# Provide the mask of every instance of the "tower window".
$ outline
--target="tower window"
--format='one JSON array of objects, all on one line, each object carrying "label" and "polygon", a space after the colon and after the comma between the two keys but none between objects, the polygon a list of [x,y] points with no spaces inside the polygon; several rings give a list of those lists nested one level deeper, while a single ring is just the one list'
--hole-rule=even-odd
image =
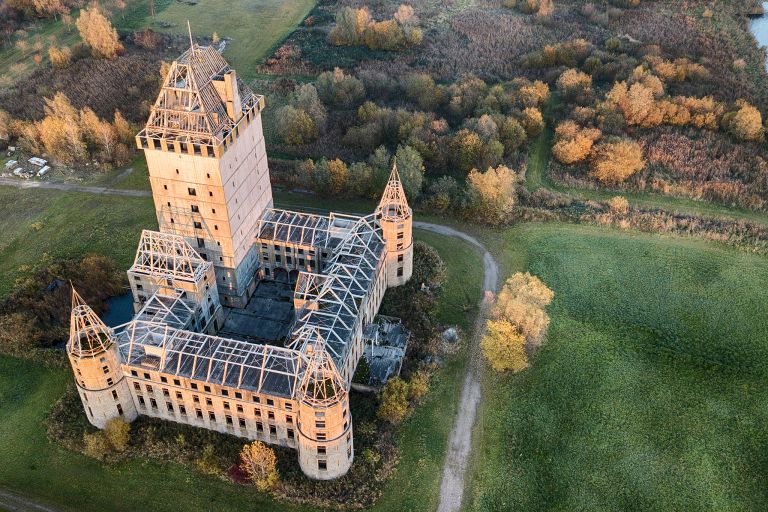
[{"label": "tower window", "polygon": [[157,403],[155,399],[154,398],[150,398],[150,402],[151,406],[153,409],[157,409]]},{"label": "tower window", "polygon": [[209,197],[213,197],[213,192],[211,191],[209,191]]},{"label": "tower window", "polygon": [[191,196],[196,196],[196,190],[197,189],[189,187],[191,188],[188,188],[188,194]]},{"label": "tower window", "polygon": [[199,213],[199,209],[198,205],[191,205],[191,211],[194,213]]},{"label": "tower window", "polygon": [[326,460],[319,460],[318,463],[318,469],[323,471],[327,470],[327,464]]},{"label": "tower window", "polygon": [[245,428],[246,427],[246,423],[245,419],[241,418],[239,418],[239,425],[241,428]]},{"label": "tower window", "polygon": [[108,374],[109,372],[109,367],[107,366],[103,366],[102,369],[104,374]]},{"label": "tower window", "polygon": [[403,254],[399,254],[397,260],[398,263],[402,263],[404,260],[404,256]]},{"label": "tower window", "polygon": [[326,453],[326,447],[324,446],[318,446],[317,449],[317,454],[320,455],[325,455]]},{"label": "tower window", "polygon": [[397,275],[398,277],[402,277],[404,273],[403,271],[403,267],[398,267],[397,271]]},{"label": "tower window", "polygon": [[113,384],[113,380],[111,377],[107,379],[107,384],[108,386],[112,386]]},{"label": "tower window", "polygon": [[209,412],[209,420],[212,421],[216,421],[216,417],[214,412]]},{"label": "tower window", "polygon": [[402,232],[398,232],[397,234],[397,238],[398,240],[402,240],[404,237],[404,233]]},{"label": "tower window", "polygon": [[215,214],[216,212],[215,207],[213,210],[212,208],[212,213]]},{"label": "tower window", "polygon": [[194,221],[193,224],[195,229],[202,229],[202,225],[201,222],[197,221]]},{"label": "tower window", "polygon": [[289,439],[294,439],[294,430],[292,429],[287,429],[287,435]]},{"label": "tower window", "polygon": [[116,404],[116,409],[117,407],[118,414],[122,416],[123,414],[123,410],[121,404],[117,403],[119,404]]},{"label": "tower window", "polygon": [[118,399],[118,395],[116,391],[117,390],[112,390],[112,395],[114,400],[117,400]]},{"label": "tower window", "polygon": [[168,189],[167,185],[163,185],[164,189],[164,190],[168,190]]},{"label": "tower window", "polygon": [[205,247],[205,241],[203,238],[199,238],[198,236],[197,241],[198,247],[203,248],[201,247]]}]

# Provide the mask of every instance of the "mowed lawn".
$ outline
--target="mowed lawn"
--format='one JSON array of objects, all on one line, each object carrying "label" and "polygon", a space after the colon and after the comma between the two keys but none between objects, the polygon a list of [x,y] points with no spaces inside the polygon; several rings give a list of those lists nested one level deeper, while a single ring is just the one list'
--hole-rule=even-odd
[{"label": "mowed lawn", "polygon": [[[8,489],[52,505],[61,510],[83,511],[114,511],[154,510],[158,511],[245,510],[299,511],[308,509],[270,500],[250,489],[203,476],[178,464],[160,464],[153,461],[135,460],[109,467],[48,442],[45,435],[44,418],[72,378],[71,371],[46,369],[35,363],[0,356],[0,462],[0,489]],[[91,252],[107,254],[116,258],[122,270],[130,265],[141,228],[156,226],[150,200],[35,190],[25,191],[0,187],[0,297],[9,291],[19,261],[42,261],[42,254],[74,256]],[[374,510],[385,512],[405,510],[434,511],[438,497],[441,468],[454,415],[466,358],[463,352],[446,361],[446,366],[432,379],[430,394],[396,436],[401,455],[398,467]],[[469,246],[438,235],[417,232],[416,236],[435,247],[446,262],[446,282],[440,297],[437,313],[439,321],[467,326],[481,293],[482,269],[477,263],[477,253]],[[39,221],[43,226],[38,232],[30,226]]]},{"label": "mowed lawn", "polygon": [[59,191],[38,189],[18,189],[11,187],[0,187],[0,298],[12,289],[15,279],[20,273],[40,267],[50,258],[80,257],[86,254],[100,254],[114,258],[120,269],[128,269],[133,259],[142,228],[156,229],[157,223],[151,198],[136,198],[79,193],[63,193]]},{"label": "mowed lawn", "polygon": [[[315,4],[314,0],[196,0],[195,5],[177,1],[162,0],[156,1],[156,15],[154,20],[148,14],[147,0],[135,0],[130,2],[124,18],[115,15],[114,21],[118,28],[125,30],[137,30],[147,28],[157,31],[188,35],[188,19],[194,36],[209,37],[215,32],[222,38],[230,38],[223,56],[238,73],[248,81],[256,76],[256,66],[272,52],[296,27],[309,13]],[[168,29],[162,26],[169,23]]]},{"label": "mowed lawn", "polygon": [[500,376],[485,371],[484,398],[475,432],[475,453],[466,510],[587,510],[591,511],[666,510],[768,510],[768,321],[768,259],[700,241],[560,224],[526,224],[489,238],[507,273],[526,269],[541,277],[555,292],[548,342],[532,360],[532,367],[514,376]]}]

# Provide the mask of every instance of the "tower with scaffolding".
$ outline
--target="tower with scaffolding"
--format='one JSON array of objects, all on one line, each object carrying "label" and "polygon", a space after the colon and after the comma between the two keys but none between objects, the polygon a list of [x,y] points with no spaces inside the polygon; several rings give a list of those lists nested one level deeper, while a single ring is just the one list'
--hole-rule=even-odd
[{"label": "tower with scaffolding", "polygon": [[[274,209],[260,114],[265,100],[251,91],[213,48],[193,45],[171,65],[146,125],[135,139],[146,157],[160,231],[143,232],[134,262],[128,273],[136,313],[130,322],[113,328],[107,327],[73,290],[72,321],[68,352],[88,420],[100,429],[115,416],[131,421],[138,415],[152,416],[297,449],[301,470],[314,479],[333,479],[347,473],[355,454],[349,400],[350,382],[361,357],[371,351],[371,332],[379,332],[377,314],[386,289],[406,283],[413,271],[412,214],[395,166],[376,212],[369,215],[314,214]],[[405,346],[394,355],[387,368],[399,370]]]}]

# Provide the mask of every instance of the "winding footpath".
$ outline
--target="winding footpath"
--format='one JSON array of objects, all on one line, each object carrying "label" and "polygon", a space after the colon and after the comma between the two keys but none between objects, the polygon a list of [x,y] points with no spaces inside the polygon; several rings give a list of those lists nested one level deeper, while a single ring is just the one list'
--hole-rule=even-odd
[{"label": "winding footpath", "polygon": [[58,510],[25,498],[7,491],[0,490],[0,510],[4,510],[10,512],[56,512]]},{"label": "winding footpath", "polygon": [[457,414],[449,439],[448,449],[443,466],[438,512],[456,512],[460,510],[464,494],[465,480],[471,446],[472,431],[475,421],[478,405],[481,399],[481,383],[480,379],[482,364],[479,342],[484,330],[486,314],[496,292],[497,292],[499,271],[497,263],[485,247],[475,238],[465,233],[443,225],[414,221],[413,227],[442,235],[460,239],[482,251],[484,272],[483,287],[484,293],[472,334],[468,364],[460,398]]}]

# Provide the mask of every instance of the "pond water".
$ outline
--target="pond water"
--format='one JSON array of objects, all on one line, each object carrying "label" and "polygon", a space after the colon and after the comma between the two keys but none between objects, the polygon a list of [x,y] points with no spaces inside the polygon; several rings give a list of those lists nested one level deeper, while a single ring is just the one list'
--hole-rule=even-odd
[{"label": "pond water", "polygon": [[106,313],[101,317],[105,324],[110,327],[114,327],[130,321],[134,313],[133,306],[133,299],[131,293],[125,293],[125,294],[113,297],[107,301],[108,309]]},{"label": "pond water", "polygon": [[[766,12],[763,16],[755,18],[750,22],[750,29],[760,46],[768,47],[768,2],[763,2],[763,7]],[[766,61],[766,66],[768,69],[768,58]]]}]

